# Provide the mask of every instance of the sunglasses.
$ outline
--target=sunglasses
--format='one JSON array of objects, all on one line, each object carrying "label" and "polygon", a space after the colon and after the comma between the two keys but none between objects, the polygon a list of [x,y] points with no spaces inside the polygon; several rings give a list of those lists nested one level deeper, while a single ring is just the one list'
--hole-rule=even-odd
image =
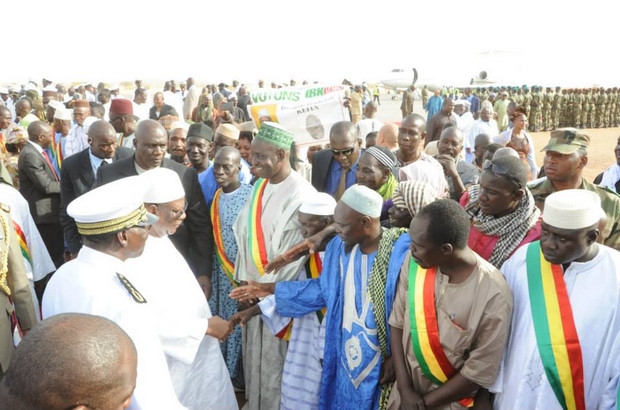
[{"label": "sunglasses", "polygon": [[334,156],[338,156],[342,155],[347,156],[351,154],[354,150],[356,148],[350,147],[352,148],[348,148],[341,150],[337,150],[331,149],[332,152]]},{"label": "sunglasses", "polygon": [[522,183],[514,176],[508,175],[508,171],[506,167],[500,164],[495,163],[491,160],[486,159],[483,164],[483,171],[488,171],[492,172],[495,176],[502,176],[514,182],[518,185],[519,189],[523,187]]}]

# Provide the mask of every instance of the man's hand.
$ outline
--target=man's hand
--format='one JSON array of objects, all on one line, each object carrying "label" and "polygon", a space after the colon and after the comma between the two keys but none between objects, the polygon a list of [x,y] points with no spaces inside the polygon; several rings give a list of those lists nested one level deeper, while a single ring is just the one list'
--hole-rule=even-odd
[{"label": "man's hand", "polygon": [[208,328],[205,334],[215,338],[216,338],[221,342],[225,341],[226,339],[232,332],[229,322],[223,319],[218,316],[214,316],[208,319]]},{"label": "man's hand", "polygon": [[249,280],[249,284],[244,286],[240,286],[232,290],[229,295],[230,298],[237,300],[240,302],[247,302],[258,298],[265,297],[269,295],[274,293],[275,287],[275,283],[261,283],[250,281]]},{"label": "man's hand", "polygon": [[448,155],[443,154],[443,155],[438,155],[437,160],[442,166],[446,175],[450,176],[454,176],[459,174],[456,168],[456,163],[455,159]]},{"label": "man's hand", "polygon": [[380,375],[379,384],[388,384],[394,382],[396,379],[395,369],[392,357],[390,357],[383,361],[380,371]]},{"label": "man's hand", "polygon": [[400,405],[400,410],[425,410],[424,402],[422,397],[411,388],[405,389],[399,389],[399,393],[401,402]]},{"label": "man's hand", "polygon": [[276,273],[282,268],[288,264],[297,260],[303,256],[308,254],[315,246],[308,241],[309,240],[305,240],[295,245],[283,254],[277,257],[266,265],[265,270],[268,273]]},{"label": "man's hand", "polygon": [[212,287],[211,278],[205,275],[202,275],[197,277],[198,282],[207,300],[211,300],[210,299],[212,295]]},{"label": "man's hand", "polygon": [[251,318],[259,314],[260,314],[260,308],[257,306],[253,306],[250,308],[236,313],[229,319],[233,327],[237,325],[244,327]]}]

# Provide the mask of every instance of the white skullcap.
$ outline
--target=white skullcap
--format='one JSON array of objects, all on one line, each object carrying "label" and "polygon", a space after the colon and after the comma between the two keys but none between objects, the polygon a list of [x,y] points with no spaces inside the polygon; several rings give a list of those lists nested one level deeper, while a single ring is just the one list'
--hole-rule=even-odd
[{"label": "white skullcap", "polygon": [[143,226],[155,223],[159,219],[154,215],[147,213],[143,203],[144,191],[144,184],[141,177],[133,176],[118,180],[94,189],[82,195],[70,203],[67,208],[67,213],[75,220],[79,233],[86,236],[106,234],[118,232],[138,225]]},{"label": "white skullcap", "polygon": [[72,119],[72,114],[69,109],[61,108],[57,108],[55,111],[54,116],[54,120],[66,120],[71,121]]},{"label": "white skullcap", "polygon": [[601,201],[599,196],[594,192],[583,189],[569,189],[552,193],[545,199],[543,217],[542,215],[543,222],[551,226],[562,229],[576,230],[591,227],[599,223],[601,216]]},{"label": "white skullcap", "polygon": [[311,196],[311,197],[303,202],[298,211],[310,215],[329,216],[334,215],[334,210],[336,206],[336,202],[333,197],[326,193],[318,193]]},{"label": "white skullcap", "polygon": [[56,87],[52,86],[53,85],[48,85],[42,89],[42,91],[51,92],[52,92],[56,93],[57,91]]},{"label": "white skullcap", "polygon": [[65,105],[61,102],[57,100],[52,100],[47,104],[56,110],[61,109],[65,109]]},{"label": "white skullcap", "polygon": [[356,184],[346,190],[340,200],[352,209],[363,215],[364,215],[374,218],[380,217],[383,204],[383,199],[377,192],[363,185]]},{"label": "white skullcap", "polygon": [[171,124],[170,129],[171,131],[177,129],[182,129],[186,131],[188,131],[190,125],[187,123],[183,121],[176,121]]},{"label": "white skullcap", "polygon": [[8,94],[8,89],[5,87],[0,87],[0,94]]},{"label": "white skullcap", "polygon": [[158,167],[143,173],[140,177],[145,187],[144,199],[144,203],[163,204],[178,200],[185,197],[185,192],[179,176],[176,172],[166,168]]},{"label": "white skullcap", "polygon": [[220,134],[224,136],[234,140],[238,140],[239,138],[240,130],[235,126],[231,124],[225,123],[218,126],[215,132],[215,134]]},{"label": "white skullcap", "polygon": [[11,92],[19,93],[21,91],[21,87],[17,86],[10,86],[9,89],[10,93]]}]

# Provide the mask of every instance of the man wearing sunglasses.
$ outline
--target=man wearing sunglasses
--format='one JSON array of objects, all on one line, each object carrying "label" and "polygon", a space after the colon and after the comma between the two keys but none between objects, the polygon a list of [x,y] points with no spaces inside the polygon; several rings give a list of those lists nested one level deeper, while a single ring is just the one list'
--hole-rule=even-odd
[{"label": "man wearing sunglasses", "polygon": [[620,196],[609,190],[586,181],[583,177],[583,170],[588,162],[588,147],[591,139],[583,131],[573,128],[564,128],[550,132],[551,138],[548,145],[543,148],[545,155],[543,165],[546,177],[532,182],[528,186],[536,202],[536,206],[544,212],[544,202],[547,196],[554,192],[569,189],[583,189],[594,192],[601,198],[601,206],[607,217],[607,223],[600,233],[604,239],[604,244],[620,251]]},{"label": "man wearing sunglasses", "polygon": [[330,149],[326,149],[316,153],[313,157],[312,178],[312,185],[320,192],[325,192],[331,195],[337,200],[341,197],[345,190],[356,183],[356,176],[359,159],[364,150],[360,148],[360,143],[358,129],[351,121],[342,121],[334,124],[330,131]]},{"label": "man wearing sunglasses", "polygon": [[459,201],[467,212],[472,224],[469,235],[468,244],[476,253],[499,269],[506,260],[521,246],[536,240],[540,237],[541,227],[541,213],[535,205],[534,199],[526,186],[528,171],[525,165],[517,158],[510,156],[504,156],[491,160],[485,160],[479,185],[471,186]]}]

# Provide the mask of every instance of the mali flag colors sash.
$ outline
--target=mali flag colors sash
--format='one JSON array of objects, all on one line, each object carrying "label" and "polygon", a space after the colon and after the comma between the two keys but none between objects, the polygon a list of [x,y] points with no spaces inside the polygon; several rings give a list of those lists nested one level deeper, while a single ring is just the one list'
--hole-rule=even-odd
[{"label": "mali flag colors sash", "polygon": [[19,244],[22,255],[30,264],[33,269],[32,259],[30,254],[25,235],[23,231],[17,222],[13,221]]},{"label": "mali flag colors sash", "polygon": [[[436,268],[426,269],[422,268],[410,257],[409,270],[408,299],[409,303],[409,313],[413,350],[422,371],[426,377],[438,385],[442,385],[457,373],[447,357],[441,345],[436,313],[435,288]],[[473,398],[465,398],[458,401],[463,407],[473,407]]]},{"label": "mali flag colors sash", "polygon": [[221,219],[219,213],[219,198],[222,190],[220,187],[215,193],[211,208],[211,217],[214,233],[214,239],[216,254],[222,269],[234,288],[238,287],[239,283],[234,278],[234,263],[229,260],[226,254],[222,238],[222,232]]},{"label": "mali flag colors sash", "polygon": [[552,264],[546,261],[542,252],[539,240],[528,245],[526,262],[529,296],[537,345],[547,378],[562,408],[566,410],[586,410],[582,353],[563,274],[562,266]]},{"label": "mali flag colors sash", "polygon": [[[308,279],[317,279],[322,271],[322,262],[319,253],[311,254],[306,263],[305,268]],[[316,311],[317,316],[320,324],[322,322],[326,312],[326,308]]]},{"label": "mali flag colors sash", "polygon": [[261,276],[265,275],[265,267],[268,262],[267,253],[261,221],[262,211],[262,199],[264,191],[268,181],[265,179],[260,178],[255,183],[250,201],[250,207],[248,221],[248,244],[252,260]]}]

